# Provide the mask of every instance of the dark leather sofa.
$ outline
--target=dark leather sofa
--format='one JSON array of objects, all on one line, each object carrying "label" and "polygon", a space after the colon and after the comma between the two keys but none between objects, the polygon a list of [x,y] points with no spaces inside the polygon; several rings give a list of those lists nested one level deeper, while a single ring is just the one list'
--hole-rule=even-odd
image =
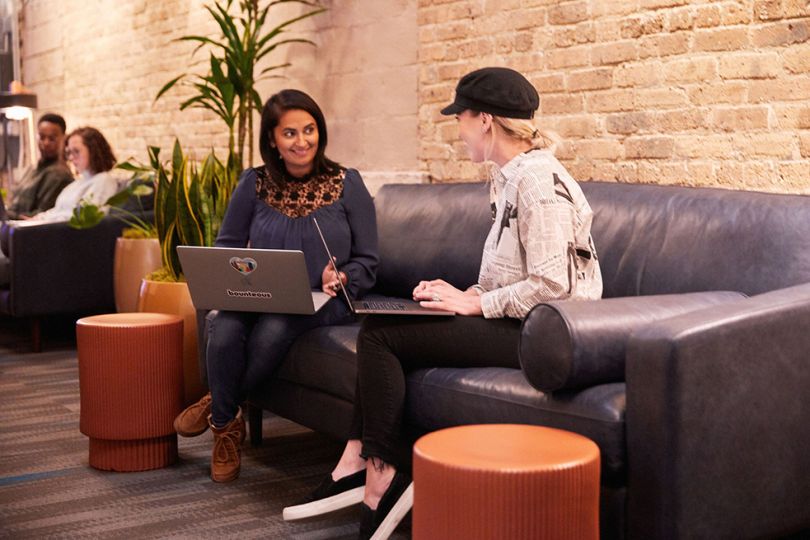
[{"label": "dark leather sofa", "polygon": [[[25,318],[31,322],[32,346],[35,352],[40,351],[40,321],[47,316],[66,314],[80,315],[115,312],[113,273],[115,243],[125,225],[119,218],[107,216],[94,228],[78,230],[72,228],[65,222],[39,224],[32,226],[16,226],[9,222],[0,226],[0,246],[5,257],[0,257],[0,315]],[[153,220],[151,211],[140,215]]]},{"label": "dark leather sofa", "polygon": [[[602,538],[774,538],[810,529],[810,197],[705,189],[592,182],[581,184],[595,212],[593,232],[603,272],[604,299],[592,302],[554,302],[537,306],[524,321],[520,346],[521,369],[429,369],[413,373],[408,380],[407,421],[415,434],[454,425],[477,423],[526,423],[566,429],[594,439],[602,452],[601,524]],[[483,184],[387,185],[376,196],[381,260],[375,294],[406,297],[420,278],[443,278],[461,288],[475,282],[484,239],[491,222],[487,187]],[[260,442],[262,408],[334,437],[345,438],[350,421],[355,382],[355,341],[359,325],[315,329],[299,338],[273,378],[251,395],[251,439]]]}]

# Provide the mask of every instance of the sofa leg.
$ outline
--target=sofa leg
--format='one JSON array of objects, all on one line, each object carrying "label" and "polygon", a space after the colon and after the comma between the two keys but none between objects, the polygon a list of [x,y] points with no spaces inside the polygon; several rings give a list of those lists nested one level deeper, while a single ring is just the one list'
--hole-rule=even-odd
[{"label": "sofa leg", "polygon": [[30,319],[30,325],[32,345],[33,352],[37,353],[41,352],[41,323],[40,318],[36,317]]},{"label": "sofa leg", "polygon": [[252,404],[248,404],[248,412],[249,432],[251,445],[255,447],[262,445],[262,423],[263,411],[261,407],[258,407]]}]

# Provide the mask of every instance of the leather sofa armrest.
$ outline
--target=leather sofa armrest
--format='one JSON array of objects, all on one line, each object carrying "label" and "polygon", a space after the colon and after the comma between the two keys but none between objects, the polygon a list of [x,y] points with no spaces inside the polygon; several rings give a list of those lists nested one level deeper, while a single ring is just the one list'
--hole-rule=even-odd
[{"label": "leather sofa armrest", "polygon": [[76,231],[64,222],[29,225],[6,225],[8,255],[10,263],[9,278],[10,299],[9,312],[15,316],[37,316],[54,313],[69,313],[96,312],[106,310],[114,311],[113,266],[115,242],[123,227],[123,222],[113,218],[106,218],[94,228]]},{"label": "leather sofa armrest", "polygon": [[810,451],[810,331],[810,283],[699,311],[650,324],[631,337],[627,349],[627,420],[629,492],[628,509],[629,538],[760,538],[781,536],[810,526]]},{"label": "leather sofa armrest", "polygon": [[695,293],[614,298],[586,301],[554,301],[538,305],[529,313],[522,325],[519,349],[521,366],[529,382],[537,389],[547,392],[568,389],[582,389],[598,384],[623,381],[625,368],[625,346],[632,332],[651,322],[723,303],[737,301],[746,297],[742,293],[721,291]]}]

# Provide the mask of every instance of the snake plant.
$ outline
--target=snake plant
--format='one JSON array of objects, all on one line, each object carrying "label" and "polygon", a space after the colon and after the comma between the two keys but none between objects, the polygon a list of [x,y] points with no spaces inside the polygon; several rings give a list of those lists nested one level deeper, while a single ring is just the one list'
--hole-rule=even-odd
[{"label": "snake plant", "polygon": [[[141,230],[144,236],[157,236],[161,247],[163,267],[149,278],[165,281],[182,281],[182,271],[176,249],[178,245],[212,246],[216,239],[231,195],[238,181],[239,168],[232,152],[227,161],[224,165],[211,151],[201,163],[196,163],[184,154],[179,141],[175,139],[171,160],[165,163],[160,160],[160,147],[148,147],[149,164],[143,164],[133,160],[120,164],[118,168],[132,172],[133,176],[127,187],[106,201],[105,206],[110,206],[110,214],[121,218],[131,227]],[[148,185],[154,185],[154,225],[119,207],[133,196],[142,196],[153,193]],[[80,229],[92,227],[99,223],[104,216],[103,210],[94,205],[82,205],[76,209],[70,223],[72,227]]]},{"label": "snake plant", "polygon": [[232,152],[224,165],[212,152],[199,164],[185,156],[179,142],[175,140],[170,163],[166,164],[160,161],[158,148],[150,147],[149,152],[151,165],[155,173],[156,182],[155,201],[155,223],[161,248],[165,274],[170,281],[181,280],[182,272],[176,249],[177,245],[212,246],[219,231],[231,194],[237,183],[239,168]]}]

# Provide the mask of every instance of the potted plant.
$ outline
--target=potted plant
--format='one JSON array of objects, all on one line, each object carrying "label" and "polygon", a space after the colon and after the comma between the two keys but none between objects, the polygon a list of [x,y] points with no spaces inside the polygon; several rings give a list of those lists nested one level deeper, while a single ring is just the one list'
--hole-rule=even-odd
[{"label": "potted plant", "polygon": [[[262,8],[257,0],[238,1],[239,14],[231,14],[234,0],[218,0],[205,8],[218,24],[221,34],[218,38],[190,35],[178,39],[199,44],[191,56],[204,46],[210,47],[209,69],[206,75],[181,75],[169,81],[157,93],[155,102],[178,83],[190,85],[195,92],[180,105],[181,110],[196,107],[212,111],[225,122],[229,135],[228,160],[223,164],[212,152],[200,163],[195,163],[184,155],[179,142],[175,140],[171,160],[163,164],[159,158],[160,148],[148,147],[149,164],[144,165],[131,160],[118,167],[133,172],[133,179],[126,189],[107,201],[111,213],[125,219],[130,226],[125,238],[120,240],[122,246],[134,236],[150,238],[152,254],[136,253],[132,255],[141,265],[131,260],[120,262],[121,274],[116,280],[124,291],[133,289],[123,281],[138,279],[158,265],[155,242],[159,249],[160,267],[141,280],[136,310],[180,314],[185,320],[184,359],[185,398],[187,403],[195,402],[204,392],[199,379],[196,312],[191,301],[176,251],[177,244],[211,246],[216,238],[232,191],[242,168],[244,147],[247,141],[249,152],[248,165],[253,166],[253,112],[262,108],[262,100],[254,85],[261,80],[278,76],[272,73],[291,64],[287,63],[267,66],[257,73],[257,65],[281,45],[293,43],[315,44],[308,39],[282,38],[290,25],[326,10],[316,2],[305,0],[271,0]],[[145,194],[144,180],[150,180],[154,187],[154,225],[119,206],[134,195]],[[271,8],[282,3],[297,3],[316,8],[301,15],[285,21],[268,30],[264,29]],[[91,204],[77,208],[71,224],[78,228],[93,226],[105,216],[104,210]],[[119,309],[130,309],[130,304],[124,302]],[[131,270],[127,278],[123,277],[125,267]]]},{"label": "potted plant", "polygon": [[167,164],[160,161],[158,147],[149,147],[150,162],[148,166],[131,164],[133,168],[153,175],[155,179],[155,224],[161,255],[162,267],[142,279],[138,299],[137,311],[179,314],[184,318],[184,363],[185,401],[190,404],[200,398],[205,391],[199,379],[196,312],[183,276],[176,249],[178,245],[212,246],[218,233],[231,194],[238,180],[238,170],[232,153],[225,165],[211,152],[199,165],[183,154],[179,141],[175,140],[171,160]]},{"label": "potted plant", "polygon": [[[198,43],[191,56],[206,45],[210,48],[209,69],[207,75],[191,75],[184,73],[168,81],[157,94],[155,102],[178,83],[191,86],[195,93],[180,105],[181,110],[188,108],[204,108],[219,116],[227,126],[229,134],[229,152],[233,154],[240,168],[242,167],[245,142],[248,148],[248,166],[253,166],[253,112],[262,110],[263,102],[255,87],[261,80],[278,77],[273,72],[291,65],[286,63],[264,67],[260,72],[256,73],[258,64],[281,45],[296,43],[315,45],[311,40],[300,38],[284,38],[283,34],[295,23],[326,11],[318,2],[303,0],[274,0],[261,7],[258,0],[243,0],[238,2],[239,16],[234,16],[230,13],[234,0],[219,0],[204,7],[216,22],[222,34],[217,39],[196,35],[183,36],[177,40]],[[285,21],[265,31],[270,9],[282,3],[296,3],[315,8],[301,15]]]},{"label": "potted plant", "polygon": [[[205,392],[199,379],[196,312],[183,276],[176,249],[178,245],[212,246],[218,234],[230,196],[237,183],[239,170],[232,152],[225,165],[211,152],[200,164],[196,163],[184,155],[179,141],[175,140],[171,160],[165,163],[160,161],[160,148],[148,147],[149,163],[144,165],[133,160],[120,164],[118,168],[132,172],[133,176],[126,188],[107,200],[104,208],[89,204],[78,206],[70,222],[71,227],[82,229],[96,226],[105,216],[107,206],[111,215],[124,221],[128,226],[123,237],[118,239],[116,247],[116,303],[120,289],[130,304],[122,304],[127,311],[155,312],[176,314],[184,317],[184,363],[185,401],[192,404]],[[136,213],[122,207],[134,198],[140,203],[141,197],[154,194],[154,224],[146,218],[142,208]]]},{"label": "potted plant", "polygon": [[[136,172],[125,188],[106,201],[104,206],[109,209],[109,215],[120,219],[126,225],[116,242],[114,260],[114,272],[113,276],[116,311],[121,312],[132,312],[136,310],[141,279],[147,274],[161,267],[161,254],[156,228],[143,206],[142,199],[153,195],[153,182],[150,176],[133,168],[132,163],[120,163],[117,168]],[[83,204],[76,208],[69,222],[70,226],[77,229],[85,229],[96,225],[107,215],[103,209],[91,204]],[[137,209],[131,211],[125,206],[136,200]]]}]

